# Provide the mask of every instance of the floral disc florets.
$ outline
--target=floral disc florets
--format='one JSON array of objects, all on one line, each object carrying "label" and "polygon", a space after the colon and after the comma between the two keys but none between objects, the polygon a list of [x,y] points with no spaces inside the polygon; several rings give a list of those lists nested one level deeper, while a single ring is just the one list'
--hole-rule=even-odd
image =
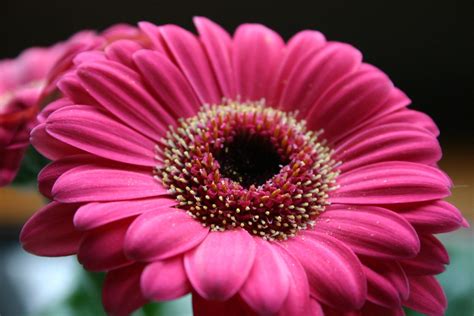
[{"label": "floral disc florets", "polygon": [[179,208],[186,210],[192,217],[214,230],[223,230],[241,227],[253,234],[268,239],[286,239],[294,236],[301,229],[305,229],[314,225],[314,220],[328,205],[328,192],[336,188],[335,178],[338,174],[335,161],[331,159],[331,151],[324,142],[318,140],[319,132],[308,131],[304,120],[298,120],[295,113],[287,113],[265,106],[261,103],[246,103],[230,102],[223,105],[204,106],[196,116],[179,121],[178,127],[170,129],[161,147],[164,164],[156,167],[156,175],[176,198],[179,202]]}]

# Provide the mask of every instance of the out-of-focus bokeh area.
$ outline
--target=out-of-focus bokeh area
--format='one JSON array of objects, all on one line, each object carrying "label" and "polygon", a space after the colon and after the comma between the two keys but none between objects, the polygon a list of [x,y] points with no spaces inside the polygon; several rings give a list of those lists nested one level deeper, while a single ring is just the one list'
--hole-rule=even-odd
[{"label": "out-of-focus bokeh area", "polygon": [[[147,20],[158,24],[175,23],[192,30],[191,18],[194,14],[208,16],[232,32],[238,24],[245,22],[261,22],[274,29],[287,39],[301,29],[316,29],[321,31],[331,40],[347,42],[359,48],[367,61],[381,68],[391,77],[395,84],[407,93],[413,101],[412,107],[428,114],[437,122],[441,130],[440,140],[445,155],[440,165],[453,179],[454,185],[450,201],[460,209],[472,224],[474,217],[474,155],[472,125],[474,59],[472,55],[474,39],[473,1],[363,1],[322,1],[304,5],[293,1],[282,4],[252,1],[190,2],[134,1],[55,1],[3,0],[0,15],[0,32],[2,40],[0,59],[14,57],[27,47],[35,45],[45,46],[64,39],[80,29],[102,29],[114,23]],[[45,161],[31,150],[23,165],[22,172],[14,185],[0,189],[0,316],[46,315],[103,315],[100,299],[100,286],[103,275],[85,273],[74,257],[62,258],[42,258],[27,254],[19,247],[18,235],[24,221],[46,201],[35,191],[34,176]],[[447,315],[474,315],[474,233],[472,228],[440,236],[451,254],[451,264],[439,278],[447,293],[449,304]],[[135,315],[191,315],[191,304],[188,296],[179,301],[162,304],[150,304]]]}]

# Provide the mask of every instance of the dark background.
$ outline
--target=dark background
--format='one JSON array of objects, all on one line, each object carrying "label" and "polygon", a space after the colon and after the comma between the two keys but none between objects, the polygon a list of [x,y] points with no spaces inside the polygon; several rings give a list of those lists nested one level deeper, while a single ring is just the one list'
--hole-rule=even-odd
[{"label": "dark background", "polygon": [[364,54],[365,60],[384,70],[400,88],[408,94],[413,102],[413,108],[421,110],[433,117],[441,128],[441,143],[470,143],[473,135],[472,124],[474,57],[474,13],[472,0],[458,1],[332,1],[328,0],[307,2],[303,4],[293,1],[286,1],[280,5],[275,2],[212,1],[167,1],[147,0],[111,1],[89,0],[76,1],[30,0],[2,0],[0,20],[0,33],[1,37],[0,58],[15,57],[21,50],[34,45],[48,45],[66,38],[80,29],[103,29],[114,23],[121,22],[135,23],[144,19],[158,24],[174,23],[193,30],[191,16],[202,15],[211,18],[232,32],[238,24],[245,22],[260,22],[274,29],[286,39],[301,29],[316,29],[322,31],[328,39],[347,42],[359,48]]}]

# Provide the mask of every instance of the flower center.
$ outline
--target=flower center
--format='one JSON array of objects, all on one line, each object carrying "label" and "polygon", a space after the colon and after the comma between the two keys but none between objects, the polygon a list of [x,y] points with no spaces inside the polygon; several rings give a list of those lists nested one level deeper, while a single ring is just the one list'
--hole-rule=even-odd
[{"label": "flower center", "polygon": [[261,103],[243,103],[232,102],[222,105],[204,106],[196,116],[180,121],[179,126],[171,129],[163,140],[162,152],[158,154],[164,158],[164,164],[156,167],[156,175],[175,197],[179,202],[179,208],[187,211],[189,215],[212,229],[221,231],[239,226],[254,234],[270,240],[291,238],[300,230],[313,225],[316,217],[328,204],[328,192],[336,188],[335,178],[338,174],[335,161],[331,159],[331,151],[318,137],[319,133],[307,130],[304,121],[297,120],[294,113],[287,113],[265,106]]}]

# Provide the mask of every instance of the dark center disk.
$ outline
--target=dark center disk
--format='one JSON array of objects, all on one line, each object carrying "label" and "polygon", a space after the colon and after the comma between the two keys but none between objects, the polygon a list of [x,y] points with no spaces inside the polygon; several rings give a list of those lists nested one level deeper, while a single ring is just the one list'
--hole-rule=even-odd
[{"label": "dark center disk", "polygon": [[282,159],[272,143],[268,138],[261,135],[257,135],[246,132],[239,132],[234,137],[232,141],[225,143],[223,148],[216,154],[216,158],[220,165],[220,172],[222,176],[228,178],[241,184],[243,187],[248,188],[252,185],[259,186],[263,184],[269,179],[279,172],[282,166],[288,163]]}]

